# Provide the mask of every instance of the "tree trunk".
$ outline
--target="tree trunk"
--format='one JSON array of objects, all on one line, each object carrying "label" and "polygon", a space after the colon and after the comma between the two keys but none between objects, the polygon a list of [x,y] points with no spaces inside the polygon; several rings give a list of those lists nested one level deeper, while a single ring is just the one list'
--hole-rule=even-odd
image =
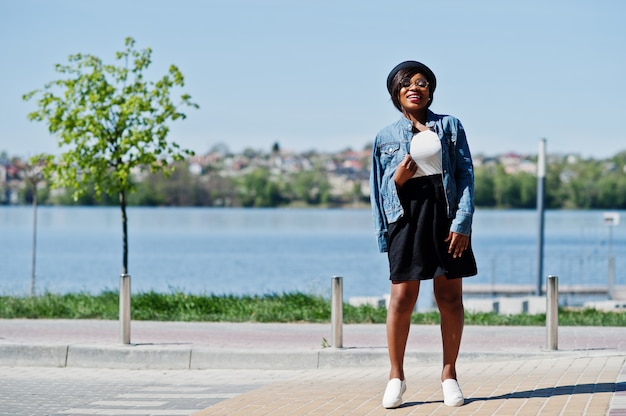
[{"label": "tree trunk", "polygon": [[125,195],[125,191],[122,189],[119,193],[119,199],[122,217],[123,239],[123,261],[122,274],[127,276],[128,272],[128,244],[127,223],[126,204]]}]

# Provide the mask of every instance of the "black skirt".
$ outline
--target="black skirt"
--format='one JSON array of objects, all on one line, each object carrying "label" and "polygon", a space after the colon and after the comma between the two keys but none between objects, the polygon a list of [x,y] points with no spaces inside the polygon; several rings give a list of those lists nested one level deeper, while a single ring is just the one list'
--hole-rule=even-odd
[{"label": "black skirt", "polygon": [[410,179],[401,188],[399,196],[404,209],[404,215],[396,222],[389,224],[388,231],[389,238],[388,253],[390,272],[390,280],[397,281],[426,280],[443,275],[450,279],[472,276],[478,274],[474,255],[471,246],[471,235],[469,247],[461,257],[453,258],[451,253],[448,253],[448,245],[445,241],[448,236],[452,220],[448,218],[445,194],[441,174]]}]

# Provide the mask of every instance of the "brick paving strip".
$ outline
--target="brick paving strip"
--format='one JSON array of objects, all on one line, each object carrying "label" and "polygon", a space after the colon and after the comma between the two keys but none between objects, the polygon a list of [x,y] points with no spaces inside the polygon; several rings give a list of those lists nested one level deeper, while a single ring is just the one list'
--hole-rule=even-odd
[{"label": "brick paving strip", "polygon": [[626,415],[626,365],[624,365],[620,374],[617,381],[617,387],[611,402],[610,411],[608,414],[610,416],[619,416]]},{"label": "brick paving strip", "polygon": [[619,355],[598,355],[575,358],[571,357],[483,362],[459,362],[459,381],[467,400],[464,406],[457,408],[444,407],[439,380],[439,366],[432,365],[407,369],[407,389],[402,407],[391,411],[381,407],[381,399],[386,380],[386,369],[378,368],[317,370],[304,372],[298,377],[274,383],[217,404],[194,414],[194,416],[225,415],[233,416],[274,415],[364,415],[415,415],[419,414],[438,415],[608,415],[626,415],[625,399],[626,357]]}]

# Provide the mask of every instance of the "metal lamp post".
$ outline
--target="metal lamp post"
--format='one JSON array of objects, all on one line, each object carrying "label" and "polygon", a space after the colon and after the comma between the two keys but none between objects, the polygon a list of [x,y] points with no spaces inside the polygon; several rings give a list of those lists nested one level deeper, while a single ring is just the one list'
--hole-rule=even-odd
[{"label": "metal lamp post", "polygon": [[540,140],[539,145],[539,149],[537,165],[537,210],[539,218],[538,241],[537,270],[537,277],[536,296],[542,296],[543,274],[544,239],[544,220],[545,216],[544,212],[545,186],[546,160],[545,162],[546,146],[546,138]]}]

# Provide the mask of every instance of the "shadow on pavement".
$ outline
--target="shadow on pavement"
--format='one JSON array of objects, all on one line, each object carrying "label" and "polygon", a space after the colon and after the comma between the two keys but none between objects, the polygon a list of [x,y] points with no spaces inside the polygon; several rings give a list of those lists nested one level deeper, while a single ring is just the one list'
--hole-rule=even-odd
[{"label": "shadow on pavement", "polygon": [[[564,395],[619,392],[626,391],[626,382],[619,382],[617,383],[603,383],[585,384],[562,386],[558,386],[551,388],[544,388],[510,393],[496,396],[484,397],[470,397],[465,399],[465,405],[475,402],[484,401],[514,399],[545,398]],[[443,401],[426,401],[422,402],[405,402],[399,407],[402,408],[435,403],[440,403]]]}]

